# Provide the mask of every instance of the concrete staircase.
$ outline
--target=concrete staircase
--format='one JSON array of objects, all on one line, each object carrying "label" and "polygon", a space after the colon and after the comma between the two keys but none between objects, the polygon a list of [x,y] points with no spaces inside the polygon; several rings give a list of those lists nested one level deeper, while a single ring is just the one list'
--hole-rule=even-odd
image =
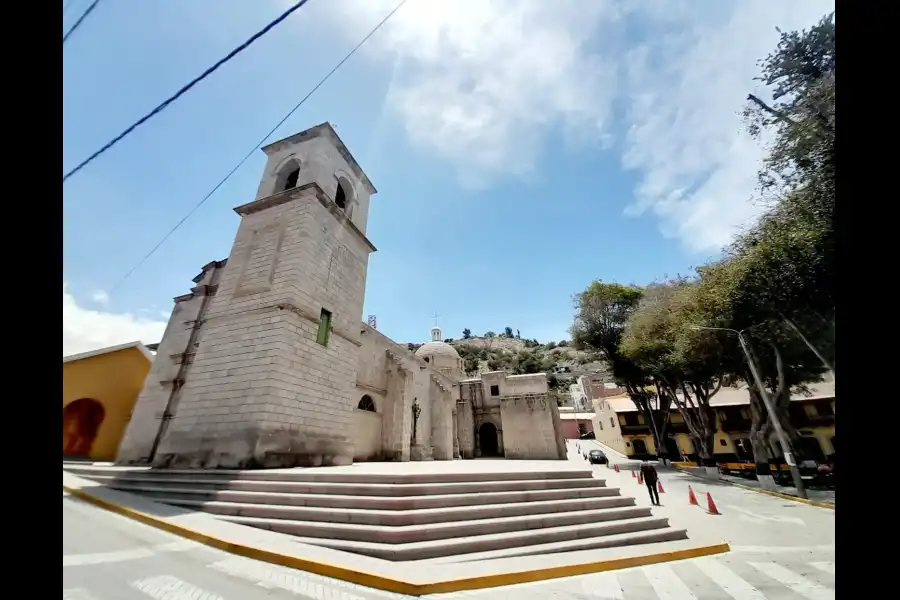
[{"label": "concrete staircase", "polygon": [[164,503],[211,513],[224,520],[297,536],[302,542],[394,561],[458,562],[634,545],[687,539],[686,531],[670,527],[666,518],[652,516],[650,507],[637,507],[633,498],[624,496],[587,471],[378,474],[331,473],[314,469],[251,471],[160,470],[109,467],[68,463],[63,470],[121,491],[142,495]]}]

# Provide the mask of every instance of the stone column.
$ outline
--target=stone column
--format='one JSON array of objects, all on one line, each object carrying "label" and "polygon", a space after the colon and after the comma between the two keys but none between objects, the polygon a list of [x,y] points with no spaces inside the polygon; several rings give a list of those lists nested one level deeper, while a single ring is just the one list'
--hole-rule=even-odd
[{"label": "stone column", "polygon": [[451,460],[453,456],[453,445],[452,398],[450,392],[441,388],[436,382],[432,381],[431,385],[432,405],[432,435],[433,455],[436,460]]},{"label": "stone column", "polygon": [[459,451],[461,458],[468,459],[474,458],[475,452],[475,428],[473,408],[472,404],[470,400],[466,400],[465,402],[457,406],[457,424],[459,436]]},{"label": "stone column", "polygon": [[406,462],[410,460],[410,439],[412,428],[412,399],[410,387],[412,382],[408,372],[401,365],[391,364],[388,370],[388,380],[387,391],[390,402],[389,412],[383,416],[384,440],[385,453],[388,460]]},{"label": "stone column", "polygon": [[457,408],[454,400],[451,398],[452,407],[451,414],[452,415],[453,455],[453,459],[459,459],[460,455],[458,430],[458,417]]}]

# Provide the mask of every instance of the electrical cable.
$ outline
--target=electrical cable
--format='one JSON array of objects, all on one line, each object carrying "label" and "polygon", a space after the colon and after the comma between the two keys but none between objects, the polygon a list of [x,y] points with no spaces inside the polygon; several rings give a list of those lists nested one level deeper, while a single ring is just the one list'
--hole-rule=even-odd
[{"label": "electrical cable", "polygon": [[[68,32],[64,34],[62,41],[63,45],[74,32],[83,22],[87,17],[96,7],[99,4],[100,0],[94,0],[91,4],[79,18]],[[62,8],[65,12],[66,7]]]},{"label": "electrical cable", "polygon": [[229,180],[234,173],[255,153],[276,130],[283,124],[348,60],[409,0],[401,0],[391,12],[386,16],[327,74],[257,143],[250,152],[239,161],[234,168],[207,193],[163,238],[110,289],[109,295],[128,280],[135,271],[141,266],[208,200],[213,196],[216,191]]},{"label": "electrical cable", "polygon": [[[63,182],[79,171],[128,135],[138,127],[162,111],[193,87],[282,22],[289,16],[308,2],[308,0],[300,0],[282,14],[210,67],[197,77],[177,91],[173,96],[163,102],[143,117],[131,125],[82,162],[63,177]],[[99,0],[95,0],[93,4],[79,21],[83,20],[87,13],[96,5]],[[73,29],[78,26],[77,22]]]}]

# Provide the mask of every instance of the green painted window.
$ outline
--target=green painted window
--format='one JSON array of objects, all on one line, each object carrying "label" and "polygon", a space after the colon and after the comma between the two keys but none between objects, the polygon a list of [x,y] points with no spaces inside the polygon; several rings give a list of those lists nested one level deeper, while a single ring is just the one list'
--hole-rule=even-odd
[{"label": "green painted window", "polygon": [[327,347],[331,328],[332,313],[324,308],[321,310],[317,338],[317,343]]}]

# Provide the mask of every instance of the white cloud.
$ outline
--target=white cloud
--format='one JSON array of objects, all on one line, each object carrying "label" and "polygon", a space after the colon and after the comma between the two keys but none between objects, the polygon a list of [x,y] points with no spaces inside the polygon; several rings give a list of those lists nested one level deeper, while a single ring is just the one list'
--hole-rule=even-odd
[{"label": "white cloud", "polygon": [[[665,235],[678,238],[688,249],[699,252],[718,249],[759,212],[751,200],[762,148],[744,133],[739,114],[758,73],[757,61],[772,50],[777,40],[776,26],[786,30],[807,27],[834,8],[834,0],[797,0],[789,2],[762,0],[591,1],[571,0],[410,0],[364,49],[371,56],[385,55],[400,62],[388,99],[414,144],[454,163],[468,182],[489,183],[493,176],[523,176],[535,168],[550,134],[561,130],[569,140],[596,140],[596,148],[620,150],[623,167],[640,177],[629,214],[655,214]],[[349,0],[328,5],[340,16],[340,29],[355,42],[396,5],[397,0]]]},{"label": "white cloud", "polygon": [[[582,134],[584,129],[593,129],[598,138],[611,106],[615,74],[614,63],[584,49],[601,22],[616,21],[618,12],[613,1],[546,0],[410,0],[369,44],[367,53],[387,54],[401,61],[387,99],[391,107],[399,114],[413,143],[457,164],[465,183],[481,182],[494,175],[525,175],[537,164],[541,142],[553,127]],[[366,0],[340,3],[343,31],[357,40],[396,5],[396,0]]]},{"label": "white cloud", "polygon": [[758,61],[774,49],[778,36],[775,27],[787,30],[808,27],[834,7],[834,1],[807,0],[781,3],[752,1],[726,4],[730,10],[705,13],[699,6],[694,10],[669,11],[670,3],[653,5],[642,15],[646,20],[666,19],[669,33],[630,49],[627,56],[628,72],[623,88],[629,100],[623,167],[637,171],[642,177],[629,213],[650,211],[661,219],[663,232],[682,241],[691,250],[699,252],[720,249],[741,228],[753,220],[761,206],[752,199],[756,186],[756,174],[765,148],[746,133],[740,115],[748,93],[764,93],[752,79],[759,74]]},{"label": "white cloud", "polygon": [[109,297],[108,293],[102,290],[98,290],[93,292],[91,296],[91,300],[99,304],[103,305],[107,305],[109,302]]},{"label": "white cloud", "polygon": [[128,313],[118,314],[87,309],[79,305],[76,299],[67,289],[67,284],[63,282],[63,356],[70,355],[139,340],[145,343],[154,343],[159,342],[167,325],[166,321],[155,320],[132,315]]}]

